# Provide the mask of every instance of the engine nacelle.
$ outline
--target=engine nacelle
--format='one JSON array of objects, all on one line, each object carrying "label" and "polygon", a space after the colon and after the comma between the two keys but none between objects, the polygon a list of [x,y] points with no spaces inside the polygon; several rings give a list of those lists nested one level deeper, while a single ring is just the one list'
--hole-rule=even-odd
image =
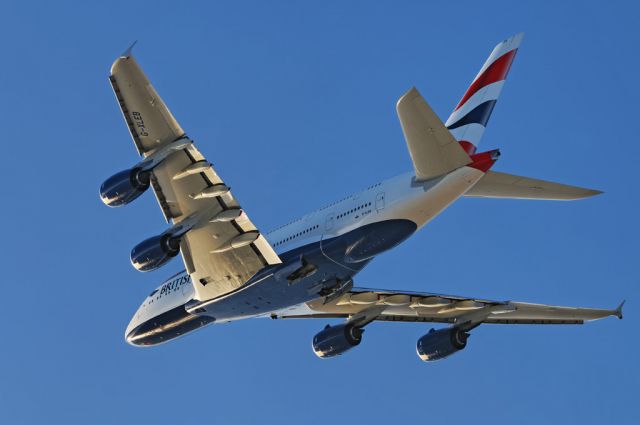
[{"label": "engine nacelle", "polygon": [[174,257],[180,252],[180,238],[168,233],[163,234],[149,238],[140,243],[133,248],[131,252],[131,264],[138,270],[144,272],[152,271],[161,267]]},{"label": "engine nacelle", "polygon": [[436,330],[432,329],[425,335],[420,338],[417,342],[417,355],[424,361],[433,361],[445,358],[465,348],[470,334],[456,327],[454,327]]},{"label": "engine nacelle", "polygon": [[[129,170],[122,171],[114,175],[105,181],[101,186],[100,191],[100,195],[104,203],[111,207],[117,207],[128,204],[137,198],[149,188],[150,182],[150,174],[152,170],[176,152],[185,149],[193,142],[185,136],[166,145],[150,154]],[[197,171],[198,167],[205,165],[196,163],[198,166],[193,165],[182,171],[185,173],[174,176],[178,179]]]},{"label": "engine nacelle", "polygon": [[340,355],[354,347],[360,344],[364,330],[351,324],[346,323],[332,327],[328,325],[313,338],[312,346],[315,354],[321,358],[327,358]]},{"label": "engine nacelle", "polygon": [[103,202],[110,207],[117,207],[125,205],[131,202],[137,198],[149,188],[150,184],[150,173],[147,171],[143,171],[137,168],[134,168],[129,170],[125,170],[115,174],[104,181],[100,188],[100,196]]}]

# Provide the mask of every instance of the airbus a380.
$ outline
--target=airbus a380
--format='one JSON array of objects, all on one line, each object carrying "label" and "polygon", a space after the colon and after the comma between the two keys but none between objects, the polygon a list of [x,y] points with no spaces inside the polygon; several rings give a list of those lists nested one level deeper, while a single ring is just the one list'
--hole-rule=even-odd
[{"label": "airbus a380", "polygon": [[126,342],[139,346],[159,345],[210,324],[257,317],[345,319],[339,324],[325,326],[312,340],[312,349],[321,359],[340,355],[361,343],[364,327],[375,321],[434,322],[446,325],[438,330],[432,329],[417,340],[417,355],[426,362],[441,359],[465,348],[470,331],[481,324],[578,324],[610,316],[622,317],[622,304],[615,309],[575,308],[417,292],[354,287],[355,276],[378,255],[400,244],[460,197],[572,200],[597,195],[598,191],[492,171],[500,151],[479,152],[477,148],[523,37],[520,33],[497,44],[446,122],[442,122],[414,87],[397,100],[397,112],[413,164],[413,170],[371,186],[268,233],[259,232],[230,189],[178,123],[128,50],[112,64],[110,81],[132,138],[142,158],[136,165],[105,180],[99,194],[106,205],[116,207],[130,203],[151,187],[170,227],[157,236],[146,239],[131,250],[131,262],[136,269],[146,272],[156,270],[181,253],[186,270],[173,276],[149,294],[134,315],[125,331]]}]

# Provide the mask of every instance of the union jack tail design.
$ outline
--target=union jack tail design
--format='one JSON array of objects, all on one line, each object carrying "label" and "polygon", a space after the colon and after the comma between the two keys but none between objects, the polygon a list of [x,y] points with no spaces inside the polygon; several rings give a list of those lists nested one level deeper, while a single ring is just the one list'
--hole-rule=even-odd
[{"label": "union jack tail design", "polygon": [[474,154],[496,102],[499,96],[514,58],[525,33],[520,33],[503,41],[496,46],[448,119],[445,124],[450,131],[469,155]]}]

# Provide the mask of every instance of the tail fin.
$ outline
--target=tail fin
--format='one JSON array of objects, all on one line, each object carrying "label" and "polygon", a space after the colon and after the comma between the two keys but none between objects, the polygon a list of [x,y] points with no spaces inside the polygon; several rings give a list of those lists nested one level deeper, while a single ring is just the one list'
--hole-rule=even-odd
[{"label": "tail fin", "polygon": [[514,58],[525,33],[520,33],[503,41],[496,46],[448,119],[445,124],[469,155],[474,154],[496,102],[499,96]]}]

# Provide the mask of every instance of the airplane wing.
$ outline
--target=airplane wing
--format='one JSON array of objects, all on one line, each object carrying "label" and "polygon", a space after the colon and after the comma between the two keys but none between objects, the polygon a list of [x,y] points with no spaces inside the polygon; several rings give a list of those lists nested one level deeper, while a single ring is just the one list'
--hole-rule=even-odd
[{"label": "airplane wing", "polygon": [[175,226],[181,223],[188,223],[194,226],[181,238],[180,249],[187,270],[193,280],[197,299],[202,300],[210,299],[238,288],[265,266],[280,263],[280,259],[271,246],[242,209],[229,188],[185,133],[156,91],[132,55],[130,49],[114,62],[111,69],[110,81],[133,140],[140,154],[145,157],[178,142],[178,148],[152,170],[150,181],[158,202],[167,221]]},{"label": "airplane wing", "polygon": [[321,299],[290,309],[278,312],[277,318],[347,318],[351,321],[363,321],[362,325],[372,321],[429,322],[448,323],[460,325],[465,323],[475,326],[481,323],[504,324],[578,324],[611,316],[622,318],[622,304],[614,310],[555,306],[508,301],[498,301],[429,293],[378,290],[365,288],[354,288],[342,296],[326,303]]},{"label": "airplane wing", "polygon": [[575,200],[593,196],[602,193],[601,191],[573,186],[547,181],[514,175],[490,170],[463,196],[468,197],[496,198],[515,199],[550,200]]}]

